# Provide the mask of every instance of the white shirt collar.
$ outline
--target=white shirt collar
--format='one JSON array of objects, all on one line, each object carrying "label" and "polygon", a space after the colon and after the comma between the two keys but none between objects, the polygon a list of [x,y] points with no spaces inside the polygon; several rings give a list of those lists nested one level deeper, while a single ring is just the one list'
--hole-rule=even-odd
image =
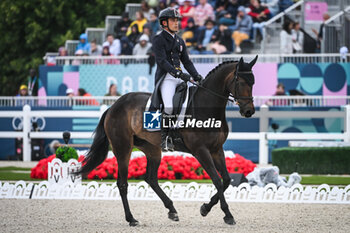
[{"label": "white shirt collar", "polygon": [[164,29],[164,31],[165,31],[170,34],[174,39],[175,37],[175,33],[173,34],[168,31]]}]

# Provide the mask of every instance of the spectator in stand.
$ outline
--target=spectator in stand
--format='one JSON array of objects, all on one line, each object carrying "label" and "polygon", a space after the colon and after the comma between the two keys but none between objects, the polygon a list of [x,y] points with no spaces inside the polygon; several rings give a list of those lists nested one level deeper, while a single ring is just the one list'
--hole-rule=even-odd
[{"label": "spectator in stand", "polygon": [[66,91],[66,96],[71,97],[75,96],[74,95],[74,90],[70,88],[69,87]]},{"label": "spectator in stand", "polygon": [[109,86],[109,90],[108,93],[105,94],[105,96],[121,96],[121,95],[117,90],[117,86],[116,84],[112,84]]},{"label": "spectator in stand", "polygon": [[28,92],[28,88],[27,85],[21,85],[19,89],[19,91],[17,95],[18,96],[29,96]]},{"label": "spectator in stand", "polygon": [[292,31],[293,23],[289,21],[285,21],[284,26],[283,24],[283,29],[280,33],[280,52],[283,54],[292,54],[293,52],[293,39],[291,31]]},{"label": "spectator in stand", "polygon": [[120,39],[126,35],[129,25],[130,27],[131,21],[129,18],[129,13],[127,12],[123,12],[122,15],[122,20],[117,23],[114,29],[116,37],[116,38]]},{"label": "spectator in stand", "polygon": [[198,37],[198,40],[196,49],[192,50],[191,53],[194,54],[213,54],[213,52],[211,49],[211,45],[216,39],[216,35],[214,25],[215,27],[215,23],[213,20],[209,19],[207,19],[205,23],[205,28],[204,30],[200,30]]},{"label": "spectator in stand", "polygon": [[169,7],[176,9],[178,9],[179,8],[178,1],[179,0],[170,0]]},{"label": "spectator in stand", "polygon": [[73,98],[75,94],[74,95],[74,90],[70,88],[69,87],[66,91],[66,96],[70,98],[67,100],[67,106],[72,106],[74,102]]},{"label": "spectator in stand", "polygon": [[182,34],[182,38],[185,42],[187,47],[193,47],[195,46],[198,39],[198,27],[195,25],[194,20],[193,18],[189,18],[187,22],[187,26],[184,30],[184,33]]},{"label": "spectator in stand", "polygon": [[121,42],[122,49],[121,50],[121,55],[132,55],[133,45],[129,40],[128,37],[124,36],[126,37],[122,37]]},{"label": "spectator in stand", "polygon": [[272,17],[278,14],[279,12],[279,0],[260,0],[260,2],[263,7],[267,7],[269,9],[271,17]]},{"label": "spectator in stand", "polygon": [[240,45],[244,40],[249,39],[252,28],[253,23],[252,18],[248,15],[246,14],[245,7],[241,6],[238,9],[238,13],[236,19],[236,23],[234,27],[234,31],[232,36],[236,47],[235,50],[236,53],[241,53],[241,50]]},{"label": "spectator in stand", "polygon": [[75,55],[77,58],[76,60],[75,58],[72,62],[72,65],[80,65],[82,63],[82,59],[78,59],[78,57],[84,56],[83,55],[84,53],[82,49],[78,49],[80,50],[75,51]]},{"label": "spectator in stand", "polygon": [[153,39],[151,27],[149,23],[148,23],[144,25],[143,31],[143,35],[147,35],[149,38],[149,40],[150,42],[152,37]]},{"label": "spectator in stand", "polygon": [[238,2],[239,7],[240,6],[243,6],[247,8],[248,8],[250,4],[250,0],[233,0],[234,2]]},{"label": "spectator in stand", "polygon": [[[17,97],[27,97],[29,96],[28,91],[28,89],[27,85],[21,85],[18,92]],[[22,98],[24,99],[19,99],[15,101],[16,106],[23,106],[27,104],[31,105],[33,104],[33,100],[28,99],[26,98]]]},{"label": "spectator in stand", "polygon": [[223,11],[230,13],[233,19],[236,18],[237,13],[237,9],[239,5],[238,2],[238,0],[217,0],[215,4],[216,16],[218,19],[219,17],[224,15]]},{"label": "spectator in stand", "polygon": [[230,29],[225,25],[224,24],[220,24],[218,30],[215,31],[216,39],[216,41],[212,44],[211,48],[215,54],[222,54],[227,53],[225,54],[232,52],[232,43],[233,45],[231,34],[232,36],[232,33]]},{"label": "spectator in stand", "polygon": [[110,52],[109,51],[109,46],[103,46],[102,54],[100,55],[105,56],[111,56]]},{"label": "spectator in stand", "polygon": [[156,13],[154,13],[156,12],[152,13],[150,17],[150,21],[149,24],[152,32],[152,36],[151,38],[153,38],[153,36],[157,34],[158,31],[160,31],[159,22],[158,18]]},{"label": "spectator in stand", "polygon": [[279,12],[283,12],[285,10],[289,7],[293,5],[294,4],[293,0],[279,0],[278,4],[279,6]]},{"label": "spectator in stand", "polygon": [[110,54],[116,56],[120,55],[121,51],[120,39],[114,39],[114,38],[113,34],[109,34],[106,36],[106,40],[103,44],[103,47],[108,46]]},{"label": "spectator in stand", "polygon": [[136,15],[136,20],[131,23],[126,34],[128,36],[132,33],[132,29],[135,24],[138,28],[138,32],[141,33],[143,32],[143,26],[147,23],[147,19],[144,16],[142,12],[143,11],[137,11],[135,17]]},{"label": "spectator in stand", "polygon": [[140,33],[138,29],[138,26],[135,24],[134,24],[131,29],[131,33],[128,36],[128,40],[131,44],[133,48],[137,43],[139,39],[140,35]]},{"label": "spectator in stand", "polygon": [[[271,100],[271,99],[267,101],[266,104],[272,106],[278,106],[289,105],[289,101],[285,99],[275,99]],[[286,96],[285,87],[283,83],[278,83],[277,87],[276,85],[276,90],[274,96]]]},{"label": "spectator in stand", "polygon": [[151,20],[150,19],[151,14],[155,12],[152,8],[149,7],[148,3],[144,0],[142,1],[141,2],[141,10],[143,14],[147,21]]},{"label": "spectator in stand", "polygon": [[303,32],[300,31],[300,26],[299,22],[294,22],[293,25],[292,33],[293,43],[293,53],[302,53],[303,49],[304,36]]},{"label": "spectator in stand", "polygon": [[143,34],[140,38],[139,40],[139,44],[138,42],[133,49],[133,55],[146,55],[152,46],[151,42],[150,44],[149,41],[149,37],[147,35]]},{"label": "spectator in stand", "polygon": [[37,96],[38,94],[39,85],[39,81],[37,76],[36,74],[36,70],[34,69],[30,69],[29,71],[29,75],[27,79],[28,81],[28,87],[27,85],[28,95],[31,96]]},{"label": "spectator in stand", "polygon": [[251,3],[249,7],[251,11],[247,14],[250,15],[252,17],[253,21],[253,36],[255,40],[257,35],[257,30],[259,30],[261,37],[262,40],[264,37],[263,32],[263,28],[265,23],[270,17],[270,12],[268,8],[263,6],[259,3],[259,0],[250,0],[250,4]]},{"label": "spectator in stand", "polygon": [[158,6],[160,1],[163,1],[161,0],[146,0],[149,6],[154,9]]},{"label": "spectator in stand", "polygon": [[327,21],[330,17],[331,16],[327,13],[324,13],[323,16],[323,22],[320,26],[318,32],[317,30],[313,28],[312,30],[316,36],[317,49],[319,53],[321,49],[321,44],[323,37],[323,29],[325,21]]},{"label": "spectator in stand", "polygon": [[340,53],[341,62],[347,62],[348,60],[347,55],[349,51],[347,47],[346,46],[342,46],[339,51]]},{"label": "spectator in stand", "polygon": [[100,105],[98,101],[95,99],[91,98],[92,96],[91,94],[87,93],[85,89],[81,88],[79,88],[78,91],[78,96],[83,97],[89,97],[86,99],[81,99],[79,102],[78,100],[79,104],[84,105]]},{"label": "spectator in stand", "polygon": [[97,45],[95,38],[90,44],[91,44],[90,49],[90,55],[93,56],[100,56],[102,53],[102,47],[101,45]]},{"label": "spectator in stand", "polygon": [[222,10],[218,16],[219,21],[218,19],[219,24],[223,24],[227,26],[231,26],[235,24],[235,20],[233,19],[232,18],[231,13],[227,11],[223,10],[223,12]]},{"label": "spectator in stand", "polygon": [[87,34],[83,33],[84,34],[81,34],[79,38],[80,40],[79,44],[77,46],[75,51],[82,50],[83,52],[85,51],[89,52],[90,50],[90,42],[89,44]]},{"label": "spectator in stand", "polygon": [[156,9],[157,14],[158,13],[166,8],[167,8],[167,2],[166,4],[167,0],[160,0],[160,1]]},{"label": "spectator in stand", "polygon": [[[117,90],[117,86],[116,84],[112,84],[109,86],[109,90],[108,93],[105,94],[105,97],[114,97],[121,96],[121,95]],[[105,99],[103,100],[103,104],[107,105],[111,105],[117,100],[114,98],[112,99]]]},{"label": "spectator in stand", "polygon": [[188,19],[194,17],[195,9],[194,4],[194,0],[186,0],[184,1],[183,1],[179,8],[179,12],[182,17],[181,20],[181,29],[185,29],[187,27],[187,23]]},{"label": "spectator in stand", "polygon": [[213,8],[209,3],[208,5],[207,0],[199,0],[199,4],[196,6],[195,11],[194,17],[195,23],[198,26],[203,26],[205,23],[207,19],[215,20],[215,17]]},{"label": "spectator in stand", "polygon": [[68,54],[68,53],[64,46],[63,46],[61,47],[60,47],[58,51],[59,55],[57,56],[67,56]]}]

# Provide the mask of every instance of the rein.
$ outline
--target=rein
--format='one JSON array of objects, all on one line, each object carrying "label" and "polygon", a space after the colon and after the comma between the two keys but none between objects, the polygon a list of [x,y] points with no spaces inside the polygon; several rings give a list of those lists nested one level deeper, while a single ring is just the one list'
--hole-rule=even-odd
[{"label": "rein", "polygon": [[[235,72],[234,78],[231,81],[229,87],[232,83],[233,82],[235,86],[235,95],[229,92],[229,97],[224,96],[215,92],[210,89],[205,87],[200,84],[195,83],[197,82],[191,81],[191,83],[208,92],[214,95],[227,101],[230,101],[234,103],[236,102],[238,105],[238,100],[240,99],[247,100],[251,100],[253,103],[253,97],[239,96],[235,96],[238,92],[238,84],[237,86],[238,75],[239,73],[244,74],[252,74],[252,71],[239,71]],[[237,65],[237,70],[238,70],[238,66]],[[249,102],[245,104],[245,105],[249,103]],[[232,99],[233,97],[233,101]]]}]

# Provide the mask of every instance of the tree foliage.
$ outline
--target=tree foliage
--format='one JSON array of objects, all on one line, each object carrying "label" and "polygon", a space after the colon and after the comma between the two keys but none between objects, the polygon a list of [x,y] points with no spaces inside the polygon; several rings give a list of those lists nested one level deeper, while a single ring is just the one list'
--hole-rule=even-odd
[{"label": "tree foliage", "polygon": [[26,84],[26,79],[30,68],[37,69],[40,64],[43,64],[43,57],[47,51],[56,52],[60,46],[63,46],[66,40],[70,40],[77,39],[82,32],[88,27],[104,27],[105,17],[108,15],[121,15],[125,8],[126,2],[139,2],[141,1],[112,0],[30,0],[0,0],[0,41],[0,95],[15,95],[18,89],[21,84]]}]

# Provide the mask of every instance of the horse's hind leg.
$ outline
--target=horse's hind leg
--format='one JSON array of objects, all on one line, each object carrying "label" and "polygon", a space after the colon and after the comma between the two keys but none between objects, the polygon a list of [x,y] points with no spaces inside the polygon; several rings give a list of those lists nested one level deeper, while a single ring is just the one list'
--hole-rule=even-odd
[{"label": "horse's hind leg", "polygon": [[167,209],[169,209],[168,215],[169,219],[173,220],[174,221],[179,221],[178,215],[176,209],[174,208],[172,200],[168,197],[160,187],[158,181],[158,169],[160,165],[161,159],[161,149],[157,146],[155,146],[147,142],[143,142],[142,146],[136,146],[140,149],[146,154],[147,158],[147,168],[145,177],[145,181],[149,184],[154,191],[159,197],[162,201]]},{"label": "horse's hind leg", "polygon": [[131,213],[127,197],[128,184],[127,180],[128,176],[128,167],[131,153],[132,149],[132,138],[122,137],[118,137],[118,138],[114,140],[111,144],[112,144],[113,152],[117,158],[118,166],[118,173],[117,186],[118,186],[122,201],[124,209],[126,221],[129,222],[130,227],[131,226],[137,226],[139,223],[133,216]]},{"label": "horse's hind leg", "polygon": [[[231,179],[227,170],[226,164],[225,157],[223,150],[220,150],[220,152],[214,155],[213,158],[214,163],[216,168],[219,172],[223,179],[223,193],[227,189],[230,184]],[[207,204],[203,204],[201,207],[201,212],[202,216],[206,216],[209,213],[213,206],[217,204],[219,200],[219,195],[217,192],[211,199],[209,203]]]}]

